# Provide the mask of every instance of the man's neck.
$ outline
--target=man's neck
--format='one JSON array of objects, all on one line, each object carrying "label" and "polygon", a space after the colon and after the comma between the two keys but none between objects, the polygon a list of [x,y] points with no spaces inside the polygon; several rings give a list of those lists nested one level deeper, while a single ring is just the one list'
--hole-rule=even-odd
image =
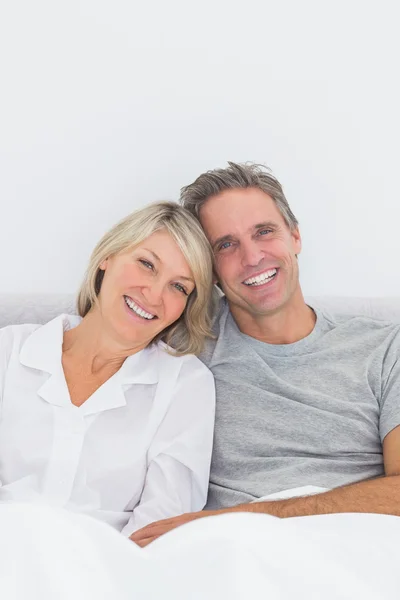
[{"label": "man's neck", "polygon": [[295,298],[292,298],[286,305],[267,315],[253,315],[234,306],[230,307],[233,316],[241,332],[249,336],[264,342],[277,345],[294,343],[306,337],[313,331],[316,320],[316,316],[313,310],[306,304],[302,295],[301,290],[299,290]]}]

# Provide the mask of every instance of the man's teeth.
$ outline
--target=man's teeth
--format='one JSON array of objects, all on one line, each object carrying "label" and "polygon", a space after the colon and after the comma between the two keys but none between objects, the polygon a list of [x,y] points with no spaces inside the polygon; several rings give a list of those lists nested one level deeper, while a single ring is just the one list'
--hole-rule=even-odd
[{"label": "man's teeth", "polygon": [[277,271],[277,269],[276,268],[267,271],[255,277],[251,278],[250,278],[244,281],[244,284],[250,286],[256,286],[264,284],[269,281],[276,275]]},{"label": "man's teeth", "polygon": [[149,320],[153,319],[155,316],[145,311],[135,304],[132,299],[126,296],[124,296],[125,301],[128,306],[130,309],[141,317],[146,319]]}]

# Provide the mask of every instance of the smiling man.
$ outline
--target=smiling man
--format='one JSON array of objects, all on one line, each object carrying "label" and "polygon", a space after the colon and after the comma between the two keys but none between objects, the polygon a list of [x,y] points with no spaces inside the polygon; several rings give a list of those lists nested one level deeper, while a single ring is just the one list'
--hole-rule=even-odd
[{"label": "smiling man", "polygon": [[182,190],[181,203],[198,218],[214,250],[216,278],[224,294],[215,323],[216,339],[210,342],[202,358],[214,374],[217,394],[216,426],[207,510],[152,524],[135,534],[133,540],[143,546],[167,531],[191,520],[227,512],[244,511],[264,513],[284,517],[351,512],[364,512],[400,515],[400,326],[391,323],[360,317],[339,320],[305,303],[299,281],[298,255],[302,248],[297,221],[289,206],[279,182],[263,166],[229,163],[229,167],[204,173]]}]

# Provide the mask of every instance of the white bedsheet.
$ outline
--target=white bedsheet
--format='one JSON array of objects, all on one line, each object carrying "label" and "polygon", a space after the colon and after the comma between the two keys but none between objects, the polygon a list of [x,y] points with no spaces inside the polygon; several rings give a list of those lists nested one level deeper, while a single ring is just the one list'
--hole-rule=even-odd
[{"label": "white bedsheet", "polygon": [[200,519],[171,532],[142,550],[108,526],[91,518],[41,506],[13,505],[0,505],[0,594],[8,600],[129,600],[240,600],[250,598],[274,600],[313,599],[317,600],[357,599],[370,600],[398,598],[400,591],[399,557],[400,517],[363,514],[348,514],[295,518],[282,520],[264,515],[238,513]]},{"label": "white bedsheet", "polygon": [[312,495],[329,491],[329,488],[317,487],[319,486],[306,485],[308,486],[303,486],[284,490],[264,496],[253,501],[254,502],[258,502],[268,500],[278,500]]}]

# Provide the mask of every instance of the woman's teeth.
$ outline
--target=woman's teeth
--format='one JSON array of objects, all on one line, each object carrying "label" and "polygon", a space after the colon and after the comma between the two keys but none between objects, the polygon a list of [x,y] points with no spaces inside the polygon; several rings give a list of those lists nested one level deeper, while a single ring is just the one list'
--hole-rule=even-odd
[{"label": "woman's teeth", "polygon": [[277,269],[276,268],[267,271],[255,277],[251,278],[248,279],[244,281],[244,284],[248,286],[257,286],[262,285],[268,282],[276,275],[277,271]]},{"label": "woman's teeth", "polygon": [[155,315],[148,313],[142,309],[137,305],[135,303],[132,299],[126,296],[124,296],[125,302],[129,308],[139,316],[145,319],[150,320],[155,318]]}]

